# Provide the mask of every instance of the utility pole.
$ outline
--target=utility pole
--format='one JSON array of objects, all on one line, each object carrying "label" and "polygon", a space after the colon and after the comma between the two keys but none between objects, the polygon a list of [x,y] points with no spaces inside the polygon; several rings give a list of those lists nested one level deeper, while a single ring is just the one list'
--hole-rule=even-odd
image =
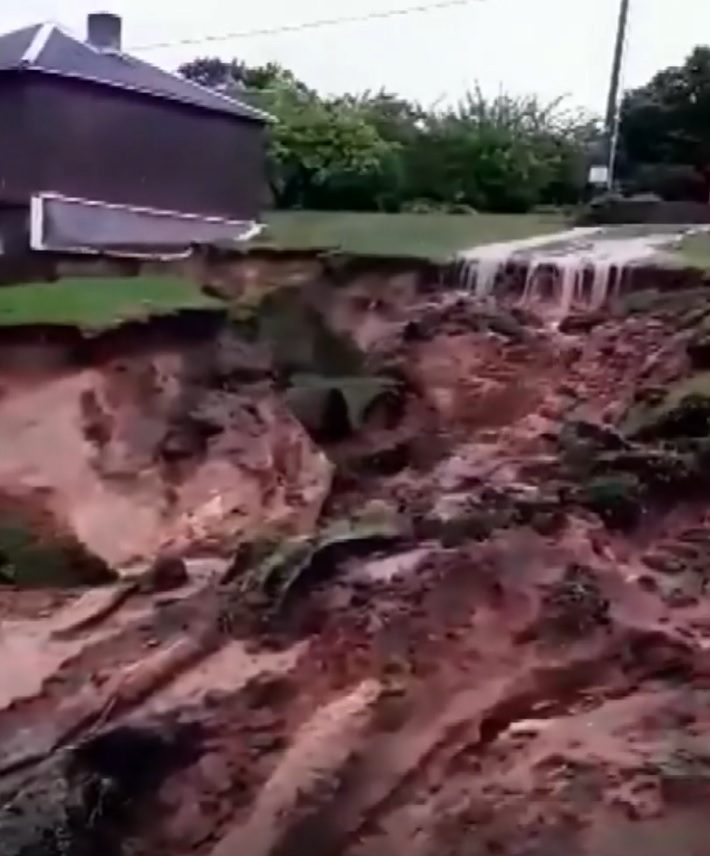
[{"label": "utility pole", "polygon": [[617,33],[612,67],[605,125],[605,138],[608,174],[607,179],[608,190],[613,190],[618,145],[620,118],[619,94],[626,41],[630,4],[630,0],[621,0],[619,13]]}]

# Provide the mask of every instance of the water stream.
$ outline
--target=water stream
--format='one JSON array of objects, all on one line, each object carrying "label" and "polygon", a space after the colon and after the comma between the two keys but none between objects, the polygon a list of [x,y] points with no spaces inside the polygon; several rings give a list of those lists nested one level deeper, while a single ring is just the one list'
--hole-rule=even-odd
[{"label": "water stream", "polygon": [[665,251],[696,229],[686,226],[671,227],[623,227],[613,229],[598,227],[582,228],[516,241],[484,245],[459,254],[460,284],[481,299],[493,297],[507,269],[512,265],[526,267],[526,277],[520,303],[525,306],[539,308],[558,322],[574,310],[594,311],[603,307],[621,284],[627,269],[662,258]]}]

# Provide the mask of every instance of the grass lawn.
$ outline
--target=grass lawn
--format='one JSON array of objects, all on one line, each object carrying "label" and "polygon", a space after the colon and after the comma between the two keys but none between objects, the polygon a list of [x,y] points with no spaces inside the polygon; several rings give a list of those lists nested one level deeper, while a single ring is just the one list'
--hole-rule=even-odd
[{"label": "grass lawn", "polygon": [[29,283],[0,287],[0,326],[22,325],[35,323],[72,324],[98,329],[111,326],[123,320],[135,319],[157,314],[167,314],[181,308],[209,308],[223,306],[220,302],[203,294],[196,285],[176,277],[145,277],[110,278],[94,277],[62,279],[56,282]]},{"label": "grass lawn", "polygon": [[481,244],[518,239],[560,231],[566,227],[563,216],[558,214],[501,215],[398,214],[298,211],[294,212],[273,212],[267,219],[268,233],[258,242],[285,249],[332,248],[347,252],[388,256],[410,256],[442,261],[451,257],[455,252]]},{"label": "grass lawn", "polygon": [[692,266],[706,270],[710,270],[710,234],[698,234],[687,238],[683,241],[679,250],[678,254],[683,261]]}]

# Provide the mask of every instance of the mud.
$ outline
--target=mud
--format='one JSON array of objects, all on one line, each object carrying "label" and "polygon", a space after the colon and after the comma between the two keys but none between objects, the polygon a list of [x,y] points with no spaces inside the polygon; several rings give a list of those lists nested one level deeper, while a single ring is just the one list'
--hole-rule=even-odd
[{"label": "mud", "polygon": [[[710,539],[705,400],[710,398],[699,342],[710,319],[710,294],[701,284],[673,294],[655,288],[595,309],[594,322],[560,327],[503,297],[496,305],[440,288],[434,274],[397,270],[380,279],[369,270],[350,270],[337,287],[300,263],[290,274],[307,311],[358,354],[357,377],[386,379],[398,387],[398,407],[365,406],[360,422],[314,441],[285,404],[298,372],[265,337],[243,337],[245,269],[219,274],[240,334],[226,322],[188,341],[151,331],[135,348],[97,343],[90,357],[53,360],[28,374],[5,364],[0,412],[1,447],[0,484],[42,498],[89,549],[108,559],[125,579],[98,590],[0,589],[0,685],[0,854],[139,854],[383,856],[404,852],[422,856],[705,853],[708,836],[710,637],[707,561]],[[313,347],[297,356],[338,391],[344,380]],[[185,560],[168,591],[142,569],[160,555],[158,566]]]},{"label": "mud", "polygon": [[194,555],[232,550],[241,538],[273,525],[275,531],[294,532],[313,527],[330,483],[330,463],[312,443],[275,392],[268,367],[255,348],[232,337],[223,316],[204,315],[131,326],[89,338],[71,330],[54,330],[49,344],[38,344],[36,329],[16,330],[0,347],[0,479],[4,492],[30,506],[39,505],[75,534],[88,549],[118,568],[148,561],[165,548]]}]

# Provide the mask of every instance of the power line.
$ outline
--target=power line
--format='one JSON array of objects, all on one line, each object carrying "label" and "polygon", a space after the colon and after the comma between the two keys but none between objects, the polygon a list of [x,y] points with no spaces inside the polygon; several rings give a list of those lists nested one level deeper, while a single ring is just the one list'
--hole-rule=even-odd
[{"label": "power line", "polygon": [[128,49],[135,51],[147,51],[182,46],[196,45],[213,42],[297,32],[313,29],[329,27],[397,17],[468,5],[474,2],[482,2],[482,0],[439,0],[439,2],[431,2],[410,7],[336,18],[324,19],[277,27],[210,35],[194,38],[140,45]]}]

